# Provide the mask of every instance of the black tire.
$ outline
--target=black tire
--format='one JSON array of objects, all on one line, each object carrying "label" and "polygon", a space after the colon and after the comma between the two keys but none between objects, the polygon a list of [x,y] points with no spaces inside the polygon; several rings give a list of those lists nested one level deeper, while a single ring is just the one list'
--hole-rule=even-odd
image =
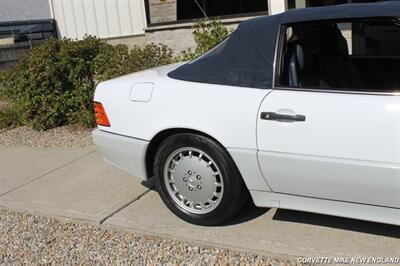
[{"label": "black tire", "polygon": [[[249,194],[241,176],[234,162],[226,150],[217,142],[209,138],[200,135],[192,134],[177,134],[167,138],[160,146],[156,154],[153,169],[156,181],[156,186],[161,198],[167,207],[178,217],[192,224],[207,226],[213,226],[223,224],[233,217],[243,206],[249,200]],[[198,149],[208,154],[218,166],[222,175],[224,190],[221,200],[216,208],[210,212],[205,214],[197,214],[189,212],[178,205],[168,192],[164,180],[164,167],[167,160],[170,155],[177,150],[184,147],[190,147]]]}]

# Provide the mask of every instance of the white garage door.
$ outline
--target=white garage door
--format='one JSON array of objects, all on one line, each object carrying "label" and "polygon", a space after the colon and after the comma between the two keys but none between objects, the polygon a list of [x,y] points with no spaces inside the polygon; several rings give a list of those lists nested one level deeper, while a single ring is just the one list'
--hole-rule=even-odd
[{"label": "white garage door", "polygon": [[91,35],[103,38],[110,38],[135,35],[144,34],[144,29],[146,25],[144,1],[140,0],[50,0],[52,8],[53,15],[57,22],[61,37],[82,39],[86,35]]}]

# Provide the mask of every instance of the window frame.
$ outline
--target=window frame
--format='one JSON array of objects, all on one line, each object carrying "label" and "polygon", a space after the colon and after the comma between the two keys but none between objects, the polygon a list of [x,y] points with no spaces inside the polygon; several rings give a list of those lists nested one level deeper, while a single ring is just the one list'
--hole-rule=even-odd
[{"label": "window frame", "polygon": [[394,18],[392,17],[387,17],[383,16],[381,17],[357,17],[341,19],[340,18],[336,19],[316,20],[304,21],[289,23],[280,24],[278,31],[276,42],[275,52],[275,56],[273,64],[273,79],[272,88],[273,90],[296,91],[310,92],[327,93],[353,94],[364,95],[373,95],[396,96],[400,96],[400,89],[389,92],[376,91],[362,90],[356,90],[348,88],[336,88],[328,89],[308,87],[292,87],[279,84],[282,76],[284,60],[283,50],[285,43],[287,28],[291,25],[306,23],[330,22],[342,23],[356,20],[371,19],[377,19]]},{"label": "window frame", "polygon": [[[163,26],[170,26],[183,24],[192,23],[199,19],[205,18],[206,17],[202,16],[198,18],[189,19],[185,19],[173,21],[156,23],[151,23],[150,13],[150,9],[149,0],[144,0],[144,6],[146,18],[147,27],[149,28]],[[225,15],[217,16],[209,16],[207,17],[211,20],[220,19],[232,19],[239,18],[254,17],[259,16],[268,15],[269,9],[265,11],[261,11],[242,13]]]}]

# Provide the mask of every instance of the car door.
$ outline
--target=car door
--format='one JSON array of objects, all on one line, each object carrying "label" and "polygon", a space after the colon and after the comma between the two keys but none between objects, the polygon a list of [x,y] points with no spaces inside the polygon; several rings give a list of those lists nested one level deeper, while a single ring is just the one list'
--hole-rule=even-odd
[{"label": "car door", "polygon": [[257,123],[258,156],[261,169],[269,184],[274,192],[318,198],[391,207],[400,208],[400,107],[399,96],[391,95],[348,93],[338,93],[276,89],[266,97],[261,105]]}]

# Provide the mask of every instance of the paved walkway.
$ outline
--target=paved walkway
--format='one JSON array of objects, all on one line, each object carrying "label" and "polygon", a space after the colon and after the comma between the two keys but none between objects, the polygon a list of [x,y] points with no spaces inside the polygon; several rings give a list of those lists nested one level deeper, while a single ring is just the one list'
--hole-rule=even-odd
[{"label": "paved walkway", "polygon": [[162,203],[157,194],[139,183],[136,179],[103,162],[99,153],[94,150],[50,148],[35,148],[0,146],[0,208],[26,211],[76,221],[82,221],[107,227],[118,228],[134,232],[174,238],[207,245],[215,245],[266,254],[297,256],[398,256],[400,248],[400,227],[293,211],[256,208],[250,204],[228,225],[217,227],[201,227],[188,224],[173,216]]}]

